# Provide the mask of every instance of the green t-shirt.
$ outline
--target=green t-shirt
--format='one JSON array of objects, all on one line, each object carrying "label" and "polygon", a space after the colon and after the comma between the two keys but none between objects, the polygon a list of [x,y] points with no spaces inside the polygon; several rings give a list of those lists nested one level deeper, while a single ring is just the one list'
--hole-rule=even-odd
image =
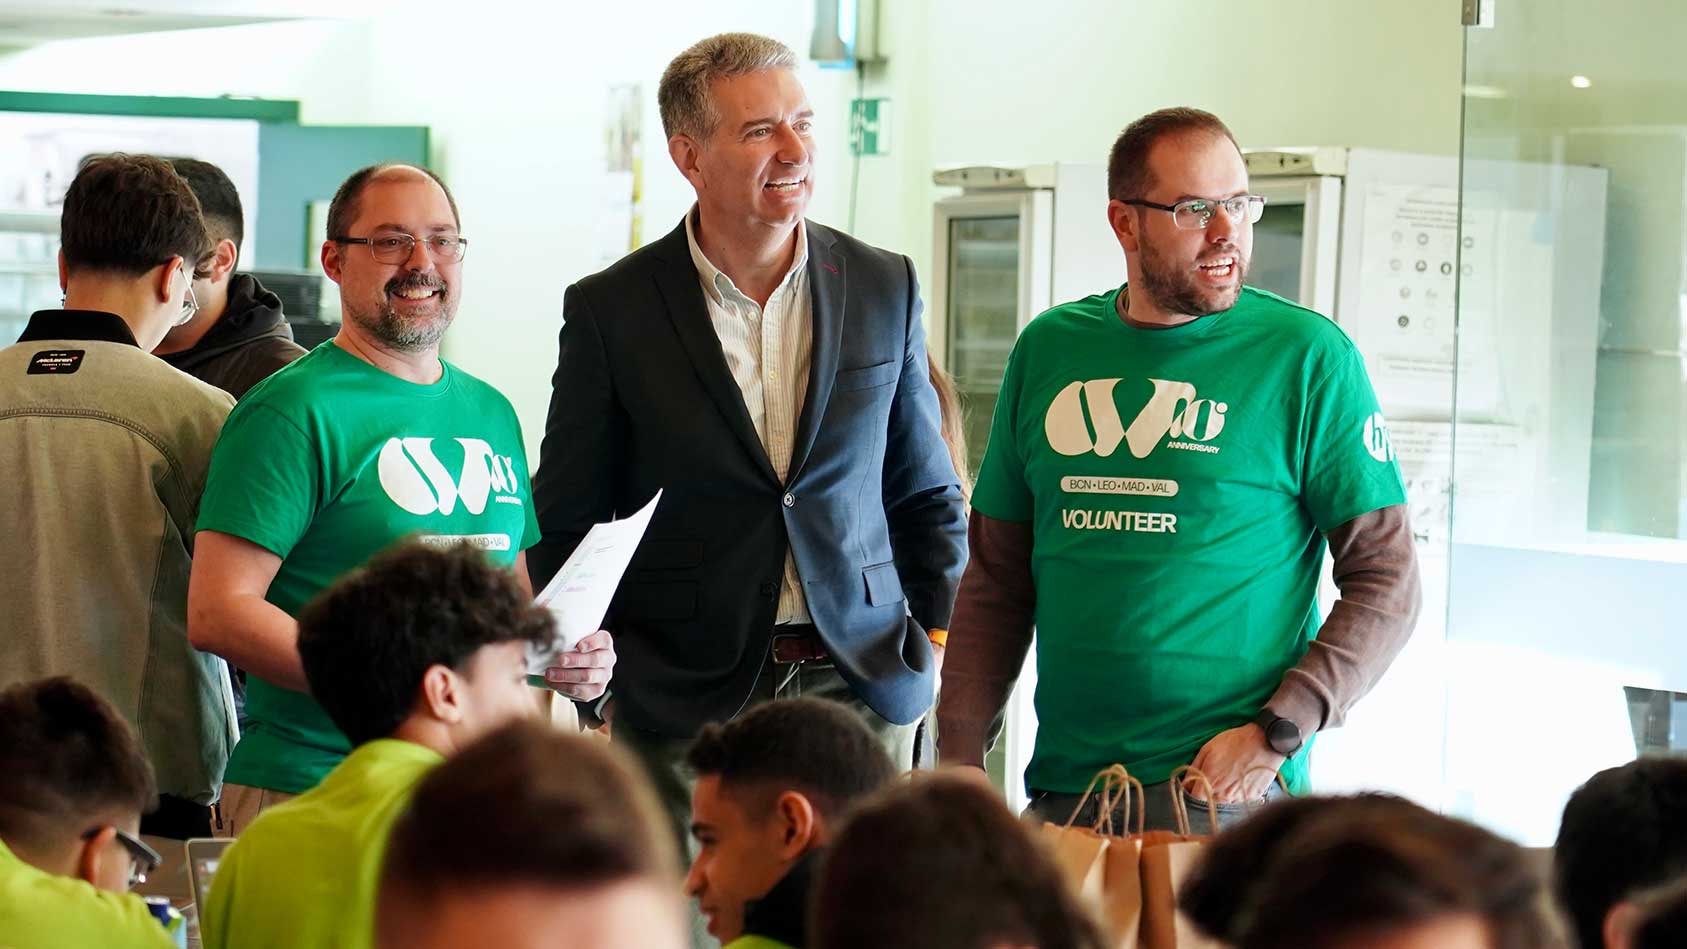
[{"label": "green t-shirt", "polygon": [[297,798],[263,812],[222,856],[200,916],[204,949],[263,949],[267,947],[329,946],[350,949],[372,945],[374,910],[383,858],[390,831],[420,780],[444,758],[432,749],[401,740],[379,739],[358,747],[316,787]]},{"label": "green t-shirt", "polygon": [[0,841],[0,947],[7,949],[171,949],[175,944],[138,895],[103,891],[79,879],[51,874],[21,860]]},{"label": "green t-shirt", "polygon": [[[1173,328],[1146,331],[1125,324],[1114,309],[1118,290],[1063,304],[1039,316],[1022,333],[1010,358],[972,502],[982,515],[1032,524],[1037,636],[1036,743],[1025,778],[1029,789],[1082,792],[1097,771],[1117,761],[1144,783],[1163,781],[1218,732],[1250,722],[1306,650],[1318,627],[1317,587],[1328,531],[1364,513],[1406,501],[1376,398],[1355,345],[1333,322],[1270,294],[1245,288],[1235,308]],[[1307,789],[1306,748],[1282,769],[1292,790]]]},{"label": "green t-shirt", "polygon": [[[395,541],[414,534],[442,542],[465,540],[484,548],[493,561],[506,566],[539,538],[519,424],[510,403],[492,387],[446,362],[438,382],[425,386],[402,380],[359,360],[330,340],[253,388],[234,409],[215,448],[197,527],[245,538],[283,558],[266,599],[291,615],[332,582]],[[312,697],[248,676],[247,727],[230,757],[224,781],[296,794],[312,787],[350,751],[349,743]]]}]

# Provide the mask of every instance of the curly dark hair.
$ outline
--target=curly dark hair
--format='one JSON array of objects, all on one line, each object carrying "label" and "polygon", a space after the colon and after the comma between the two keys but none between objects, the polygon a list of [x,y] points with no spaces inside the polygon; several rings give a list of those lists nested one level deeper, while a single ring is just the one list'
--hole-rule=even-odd
[{"label": "curly dark hair", "polygon": [[1351,797],[1310,797],[1276,803],[1212,840],[1182,890],[1180,906],[1202,930],[1239,949],[1308,949],[1359,944],[1364,934],[1422,923],[1448,915],[1474,914],[1487,924],[1494,949],[1532,949],[1553,944],[1548,923],[1541,911],[1543,884],[1520,847],[1470,823],[1436,814],[1401,798],[1385,794],[1364,794]]},{"label": "curly dark hair", "polygon": [[1573,924],[1573,929],[1583,949],[1603,947],[1603,923],[1612,906],[1637,892],[1687,875],[1687,759],[1675,757],[1648,757],[1597,773],[1572,794],[1565,806],[1554,850],[1554,887]]},{"label": "curly dark hair", "polygon": [[195,193],[166,161],[149,155],[116,154],[92,157],[83,164],[66,192],[61,217],[61,245],[68,270],[75,272],[84,270],[138,276],[176,256],[183,258],[192,274],[212,247]]},{"label": "curly dark hair", "polygon": [[1031,831],[1010,812],[997,794],[980,780],[943,774],[892,786],[864,802],[845,821],[824,855],[810,906],[809,945],[818,949],[977,949],[998,945],[1032,945],[1042,949],[1101,949],[1104,943],[1097,925],[1075,901],[1053,861]]},{"label": "curly dark hair", "polygon": [[887,752],[855,712],[838,703],[808,697],[762,704],[731,722],[705,724],[686,753],[686,763],[699,775],[714,775],[750,814],[771,810],[778,795],[788,790],[801,791],[827,820],[837,820],[846,806],[890,783],[897,771]]},{"label": "curly dark hair", "polygon": [[112,812],[138,815],[152,808],[156,798],[154,775],[135,732],[112,704],[82,683],[68,677],[56,677],[13,686],[0,693],[0,807],[0,836],[14,844],[55,845],[55,835],[78,831],[99,816]]},{"label": "curly dark hair", "polygon": [[298,648],[312,694],[354,745],[390,735],[412,712],[423,675],[436,664],[462,672],[469,659],[484,646],[521,640],[542,648],[550,644],[555,632],[550,613],[532,604],[509,570],[492,565],[481,550],[463,543],[444,549],[409,540],[389,548],[346,575],[306,605],[300,616]]}]

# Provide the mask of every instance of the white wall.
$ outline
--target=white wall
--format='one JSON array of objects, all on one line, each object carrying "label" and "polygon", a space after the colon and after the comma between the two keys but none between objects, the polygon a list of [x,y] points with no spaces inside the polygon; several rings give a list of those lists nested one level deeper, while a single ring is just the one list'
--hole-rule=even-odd
[{"label": "white wall", "polygon": [[894,158],[864,158],[860,231],[869,238],[897,239],[926,271],[930,266],[932,167],[957,164],[1068,161],[1104,162],[1114,138],[1132,119],[1158,108],[1184,104],[1214,111],[1230,125],[1243,146],[1350,145],[1449,154],[1458,150],[1463,33],[1457,0],[1168,0],[1123,3],[1119,0],[1044,0],[1036,3],[948,0],[906,4],[885,0],[890,6],[891,78],[869,85],[869,94],[898,98],[897,136],[911,147]]},{"label": "white wall", "polygon": [[[434,132],[435,163],[457,194],[474,248],[466,269],[464,306],[446,344],[448,356],[500,387],[516,404],[535,460],[549,393],[563,286],[598,267],[595,215],[600,203],[603,116],[609,84],[636,81],[646,84],[645,240],[666,234],[689,204],[689,191],[666,157],[654,105],[654,85],[669,57],[699,37],[732,28],[768,33],[806,52],[813,7],[804,2],[638,0],[618,5],[425,2],[355,23],[314,21],[57,43],[0,58],[0,90],[207,96],[228,93],[299,99],[307,123],[427,124]],[[865,94],[892,98],[892,154],[861,159],[856,234],[911,255],[929,283],[934,165],[987,161],[1102,160],[1117,130],[1143,112],[1173,103],[1208,107],[1227,119],[1245,145],[1353,144],[1450,153],[1457,149],[1461,41],[1457,0],[1157,0],[1124,4],[1116,0],[882,0],[887,65],[868,70]],[[855,74],[807,68],[803,75],[821,122],[813,217],[841,227],[847,222],[851,167],[846,142],[848,100],[855,94]]]}]

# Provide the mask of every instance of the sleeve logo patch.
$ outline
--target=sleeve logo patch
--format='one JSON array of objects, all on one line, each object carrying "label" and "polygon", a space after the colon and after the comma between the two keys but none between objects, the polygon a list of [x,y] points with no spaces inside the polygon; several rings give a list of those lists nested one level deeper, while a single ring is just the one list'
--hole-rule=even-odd
[{"label": "sleeve logo patch", "polygon": [[1366,420],[1363,430],[1363,439],[1367,451],[1376,461],[1385,463],[1393,460],[1395,456],[1385,418],[1381,412],[1375,412]]}]

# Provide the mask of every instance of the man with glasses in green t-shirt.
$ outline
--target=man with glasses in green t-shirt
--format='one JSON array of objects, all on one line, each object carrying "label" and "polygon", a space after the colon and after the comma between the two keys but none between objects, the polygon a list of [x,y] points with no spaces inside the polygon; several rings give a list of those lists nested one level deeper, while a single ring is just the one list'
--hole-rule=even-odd
[{"label": "man with glasses in green t-shirt", "polygon": [[[1180,107],[1151,113],[1124,130],[1109,158],[1107,217],[1126,255],[1127,285],[1048,310],[1025,328],[1010,358],[973,499],[971,558],[957,600],[939,718],[940,752],[949,763],[981,765],[987,740],[1037,629],[1037,739],[1025,779],[1034,815],[1065,822],[1094,774],[1117,761],[1148,786],[1147,825],[1174,827],[1173,793],[1185,794],[1194,832],[1209,832],[1208,793],[1221,827],[1276,791],[1276,774],[1297,794],[1308,788],[1307,753],[1316,732],[1339,724],[1348,708],[1374,685],[1409,637],[1421,596],[1405,495],[1380,408],[1356,346],[1331,320],[1243,284],[1264,198],[1249,193],[1246,167],[1231,132],[1210,113]],[[1320,628],[1317,587],[1326,548],[1333,554],[1340,598]],[[1212,782],[1171,787],[1174,770],[1192,763]]]},{"label": "man with glasses in green t-shirt", "polygon": [[[376,552],[406,535],[437,543],[471,543],[527,584],[524,551],[539,539],[519,423],[511,405],[498,390],[439,357],[441,341],[458,310],[466,249],[454,200],[439,178],[424,169],[402,164],[366,167],[350,176],[331,201],[321,254],[324,270],[340,287],[343,320],[337,335],[248,391],[232,414],[216,447],[200,512],[188,607],[190,636],[199,648],[220,654],[248,673],[247,727],[228,764],[219,833],[236,835],[261,809],[314,786],[352,750],[349,742],[309,694],[298,652],[296,615],[305,602]],[[615,658],[608,633],[589,635],[548,674],[557,691],[584,702],[602,696]]]}]

